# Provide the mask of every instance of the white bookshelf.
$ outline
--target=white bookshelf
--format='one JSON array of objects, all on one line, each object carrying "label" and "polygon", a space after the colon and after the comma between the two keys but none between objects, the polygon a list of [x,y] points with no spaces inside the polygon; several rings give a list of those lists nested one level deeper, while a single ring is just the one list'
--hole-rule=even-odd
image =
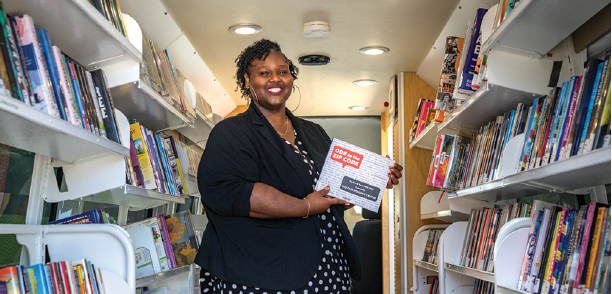
[{"label": "white bookshelf", "polygon": [[80,127],[31,107],[14,98],[0,95],[0,142],[4,144],[71,163],[84,159],[110,153],[122,156],[129,156],[129,149],[108,139],[92,133]]},{"label": "white bookshelf", "polygon": [[[441,269],[439,264],[441,260],[440,251],[438,246],[438,264],[433,264],[428,262],[422,261],[430,229],[446,229],[449,225],[441,224],[435,224],[433,225],[426,225],[420,228],[416,231],[412,241],[413,271],[413,286],[412,291],[419,293],[425,288],[429,291],[430,284],[427,284],[427,277],[432,276],[438,276]],[[444,234],[442,234],[441,239]]]},{"label": "white bookshelf", "polygon": [[177,196],[146,189],[126,184],[99,193],[80,198],[86,201],[101,203],[112,204],[129,207],[133,209],[147,209],[170,203],[184,204],[186,199],[182,196]]},{"label": "white bookshelf", "polygon": [[131,240],[127,232],[119,226],[108,224],[53,225],[35,225],[1,224],[0,229],[0,234],[11,234],[16,236],[17,242],[23,245],[28,249],[24,251],[27,256],[25,265],[32,265],[45,262],[45,248],[48,249],[50,261],[73,261],[85,258],[90,261],[101,270],[106,292],[111,293],[123,294],[134,293],[135,285],[135,257]]},{"label": "white bookshelf", "polygon": [[483,207],[492,207],[493,205],[487,202],[485,202],[468,198],[464,198],[456,200],[452,198],[449,198],[449,192],[443,191],[430,191],[421,198],[421,206],[420,210],[421,214],[421,219],[436,219],[448,222],[450,223],[458,221],[466,221],[469,219],[472,209],[479,209]]},{"label": "white bookshelf", "polygon": [[503,288],[506,293],[525,293],[516,289],[518,284],[519,277],[522,265],[532,220],[530,217],[514,219],[505,224],[500,230],[495,244],[494,257],[494,268],[496,269],[495,282],[497,289]]},{"label": "white bookshelf", "polygon": [[450,129],[444,129],[441,133],[439,130],[439,123],[432,122],[425,128],[419,134],[410,144],[409,147],[410,149],[415,148],[419,148],[433,150],[435,146],[437,135],[442,134],[450,134],[454,135],[458,133],[456,130]]},{"label": "white bookshelf", "polygon": [[561,0],[552,2],[533,0],[523,0],[518,3],[508,16],[482,45],[482,49],[485,53],[491,49],[498,50],[508,49],[517,52],[529,55],[542,56],[546,54],[564,39],[571,34],[586,21],[611,2],[604,0],[575,1],[571,0]]},{"label": "white bookshelf", "polygon": [[176,129],[185,126],[193,128],[193,121],[175,107],[165,98],[150,87],[142,80],[139,79],[135,81],[112,87],[111,92],[114,102],[115,108],[120,110],[131,120],[135,120],[148,129],[155,133],[164,130]]},{"label": "white bookshelf", "polygon": [[177,129],[180,133],[196,144],[205,144],[211,131],[215,124],[198,109],[194,109],[196,110],[196,118],[194,122],[192,127],[188,126]]},{"label": "white bookshelf", "polygon": [[575,156],[546,165],[507,176],[501,179],[493,181],[477,186],[457,191],[448,197],[467,197],[492,202],[508,199],[516,198],[518,195],[523,196],[527,196],[545,193],[550,191],[561,192],[573,189],[577,189],[595,186],[610,183],[611,173],[610,169],[611,155],[611,149],[609,147],[601,149],[595,150],[589,153]]},{"label": "white bookshelf", "polygon": [[438,132],[448,129],[466,130],[472,132],[478,132],[479,128],[485,124],[496,119],[496,117],[502,115],[506,112],[516,108],[519,103],[525,103],[530,105],[534,99],[541,96],[540,94],[513,89],[489,83],[485,84],[467,100],[444,121],[438,125]]},{"label": "white bookshelf", "polygon": [[88,1],[76,0],[55,0],[51,2],[43,0],[12,0],[3,2],[3,7],[7,14],[14,16],[28,14],[33,18],[36,27],[48,30],[51,42],[56,45],[64,52],[89,70],[95,69],[110,64],[130,60],[142,62],[141,53]]}]

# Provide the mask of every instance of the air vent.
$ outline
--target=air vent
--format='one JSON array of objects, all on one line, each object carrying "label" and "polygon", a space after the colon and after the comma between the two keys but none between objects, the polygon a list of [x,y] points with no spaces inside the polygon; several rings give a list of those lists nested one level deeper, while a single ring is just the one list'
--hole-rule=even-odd
[{"label": "air vent", "polygon": [[299,63],[302,65],[313,66],[326,65],[330,62],[330,58],[328,56],[322,55],[306,55],[299,58]]}]

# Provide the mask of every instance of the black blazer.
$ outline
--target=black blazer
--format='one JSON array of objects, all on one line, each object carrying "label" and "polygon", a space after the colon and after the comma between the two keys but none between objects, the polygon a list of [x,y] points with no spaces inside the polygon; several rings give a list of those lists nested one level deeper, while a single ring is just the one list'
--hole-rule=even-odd
[{"label": "black blazer", "polygon": [[[307,165],[291,151],[287,151],[286,144],[253,103],[246,112],[219,122],[211,132],[198,169],[198,186],[209,221],[204,234],[195,262],[216,277],[228,282],[274,290],[292,290],[300,288],[310,280],[317,270],[322,257],[319,217],[312,215],[307,218],[259,219],[249,217],[251,193],[255,182],[265,183],[285,193],[298,198],[304,198],[313,191],[312,184]],[[297,132],[306,151],[311,155],[317,170],[321,171],[331,140],[319,125],[296,117],[287,109],[287,114]],[[334,205],[332,209],[344,237],[352,278],[360,279],[361,271],[357,248],[344,221],[342,205]]]}]

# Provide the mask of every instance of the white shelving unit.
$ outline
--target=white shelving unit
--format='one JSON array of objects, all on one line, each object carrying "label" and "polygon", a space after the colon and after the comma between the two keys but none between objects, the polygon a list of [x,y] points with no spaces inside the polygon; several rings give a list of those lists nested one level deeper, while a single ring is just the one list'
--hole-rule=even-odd
[{"label": "white shelving unit", "polygon": [[555,4],[534,0],[525,0],[518,3],[508,16],[482,45],[482,49],[485,53],[490,50],[507,49],[525,54],[543,56],[573,32],[586,21],[611,2],[604,0],[577,1],[567,0],[555,1]]},{"label": "white shelving unit", "polygon": [[103,15],[99,13],[93,5],[87,1],[75,0],[59,0],[51,2],[44,0],[12,0],[3,2],[3,8],[7,14],[12,15],[28,14],[33,18],[36,26],[47,29],[52,43],[89,70],[124,61],[134,61],[138,63],[142,62],[141,54]]},{"label": "white shelving unit", "polygon": [[0,142],[4,144],[71,163],[87,158],[91,158],[110,153],[120,156],[129,156],[129,149],[108,139],[96,135],[80,127],[75,126],[66,121],[33,108],[12,97],[0,96]]},{"label": "white shelving unit", "polygon": [[540,96],[539,94],[516,90],[488,83],[478,90],[455,111],[451,115],[448,119],[439,124],[438,131],[443,131],[447,129],[451,129],[466,130],[472,132],[477,132],[482,125],[494,120],[498,116],[510,110],[515,109],[518,103],[532,103],[534,99]]},{"label": "white shelving unit", "polygon": [[550,164],[511,175],[498,180],[493,181],[477,186],[457,191],[448,197],[466,197],[493,202],[517,197],[517,195],[526,196],[541,194],[551,191],[558,192],[590,187],[605,184],[610,182],[611,174],[610,170],[611,154],[611,149],[608,147],[588,153],[576,156]]},{"label": "white shelving unit", "polygon": [[439,123],[432,122],[425,128],[419,134],[410,144],[409,147],[410,149],[415,148],[419,148],[432,150],[435,148],[435,144],[437,135],[442,134],[450,134],[454,135],[458,133],[456,130],[445,128],[447,129],[439,130]]},{"label": "white shelving unit", "polygon": [[[571,62],[565,62],[564,67],[569,65],[575,74],[580,72],[583,60],[573,57],[580,53],[570,52],[571,46],[558,46],[580,26],[608,4],[609,0],[592,0],[584,2],[561,0],[552,5],[546,2],[531,0],[522,0],[483,44],[482,48],[488,55],[487,61],[489,80],[446,120],[438,125],[438,132],[453,130],[478,131],[480,127],[509,111],[516,108],[518,103],[532,103],[533,99],[548,94],[548,83],[552,60],[545,56],[551,51],[571,56]],[[423,196],[421,212],[424,218],[437,217],[450,211],[452,215],[460,215],[453,206],[469,199],[491,203],[527,196],[551,192],[563,192],[591,187],[600,188],[611,181],[611,151],[610,147],[584,154],[518,173],[512,172],[518,159],[517,147],[525,137],[517,136],[509,142],[502,156],[501,178],[486,183],[450,193],[447,205],[443,199],[438,200],[440,193]],[[468,268],[460,265],[462,247],[468,223],[464,221],[454,222],[445,231],[440,240],[438,274],[440,278],[440,293],[472,293],[475,278],[495,283],[495,293],[527,293],[516,289],[532,218],[518,218],[510,221],[497,231],[494,253],[494,273]]]},{"label": "white shelving unit", "polygon": [[449,199],[449,192],[443,191],[430,191],[421,198],[421,206],[420,210],[421,214],[421,219],[430,219],[432,218],[448,222],[464,221],[468,221],[472,209],[479,209],[483,207],[493,207],[493,205],[489,203],[477,200],[466,198],[458,200]]},{"label": "white shelving unit", "polygon": [[157,132],[165,130],[176,129],[185,126],[192,128],[194,127],[193,122],[184,114],[177,109],[168,101],[138,78],[137,80],[110,88],[114,101],[115,107],[123,112],[129,119],[134,119],[153,132]]},{"label": "white shelving unit", "polygon": [[[446,229],[448,225],[441,224],[439,225],[427,225],[418,229],[413,238],[412,246],[413,254],[412,252],[413,260],[413,288],[410,290],[417,293],[429,293],[424,291],[428,291],[431,285],[427,283],[427,276],[437,276],[440,271],[442,266],[422,261],[427,240],[430,229]],[[438,254],[438,260],[442,259]],[[438,247],[437,251],[440,252]]]},{"label": "white shelving unit", "polygon": [[[199,286],[199,269],[195,264],[182,268],[135,280],[135,258],[130,236],[120,226],[110,225],[49,226],[34,225],[40,223],[44,201],[52,203],[69,200],[82,200],[119,206],[119,224],[125,224],[128,211],[185,203],[185,198],[144,189],[126,184],[125,157],[130,156],[128,119],[134,119],[154,132],[185,127],[191,129],[195,127],[194,122],[174,107],[173,103],[161,96],[139,79],[139,65],[142,61],[141,47],[128,41],[89,1],[77,0],[59,0],[50,2],[43,0],[7,0],[2,2],[4,11],[10,15],[29,14],[37,27],[48,29],[52,44],[57,46],[66,54],[90,70],[102,68],[105,72],[117,114],[118,128],[123,145],[95,135],[79,127],[30,107],[11,97],[0,96],[0,143],[36,153],[26,221],[29,225],[0,225],[0,234],[15,234],[19,243],[27,247],[21,262],[25,265],[45,262],[45,245],[52,261],[87,259],[103,270],[103,277],[107,293],[135,293],[136,287],[151,283],[170,282],[181,293],[197,293]],[[63,183],[57,183],[56,172],[60,167],[63,171]],[[187,163],[187,157],[184,151],[180,161]],[[193,193],[197,194],[197,185],[193,185]],[[132,42],[141,42],[136,38],[131,38]]]}]

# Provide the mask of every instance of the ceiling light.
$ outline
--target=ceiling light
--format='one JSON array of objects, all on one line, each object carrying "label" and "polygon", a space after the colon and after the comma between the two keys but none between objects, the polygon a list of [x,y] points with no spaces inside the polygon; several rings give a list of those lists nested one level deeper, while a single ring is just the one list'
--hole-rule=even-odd
[{"label": "ceiling light", "polygon": [[302,31],[303,36],[308,37],[324,37],[328,35],[329,33],[330,27],[328,23],[323,21],[314,21],[312,22],[304,23],[303,26],[303,33]]},{"label": "ceiling light", "polygon": [[236,34],[245,35],[252,34],[256,34],[262,31],[262,27],[254,24],[238,24],[230,27],[229,27],[228,31],[232,32]]},{"label": "ceiling light", "polygon": [[378,55],[383,54],[389,52],[389,49],[385,47],[379,46],[369,46],[371,47],[366,47],[359,49],[359,52],[363,54],[370,55]]},{"label": "ceiling light", "polygon": [[349,109],[356,111],[362,111],[367,109],[370,107],[355,105],[357,106],[350,106]]},{"label": "ceiling light", "polygon": [[360,79],[362,80],[357,80],[353,81],[354,86],[355,85],[362,86],[369,86],[377,84],[377,82],[376,80],[366,79]]}]

